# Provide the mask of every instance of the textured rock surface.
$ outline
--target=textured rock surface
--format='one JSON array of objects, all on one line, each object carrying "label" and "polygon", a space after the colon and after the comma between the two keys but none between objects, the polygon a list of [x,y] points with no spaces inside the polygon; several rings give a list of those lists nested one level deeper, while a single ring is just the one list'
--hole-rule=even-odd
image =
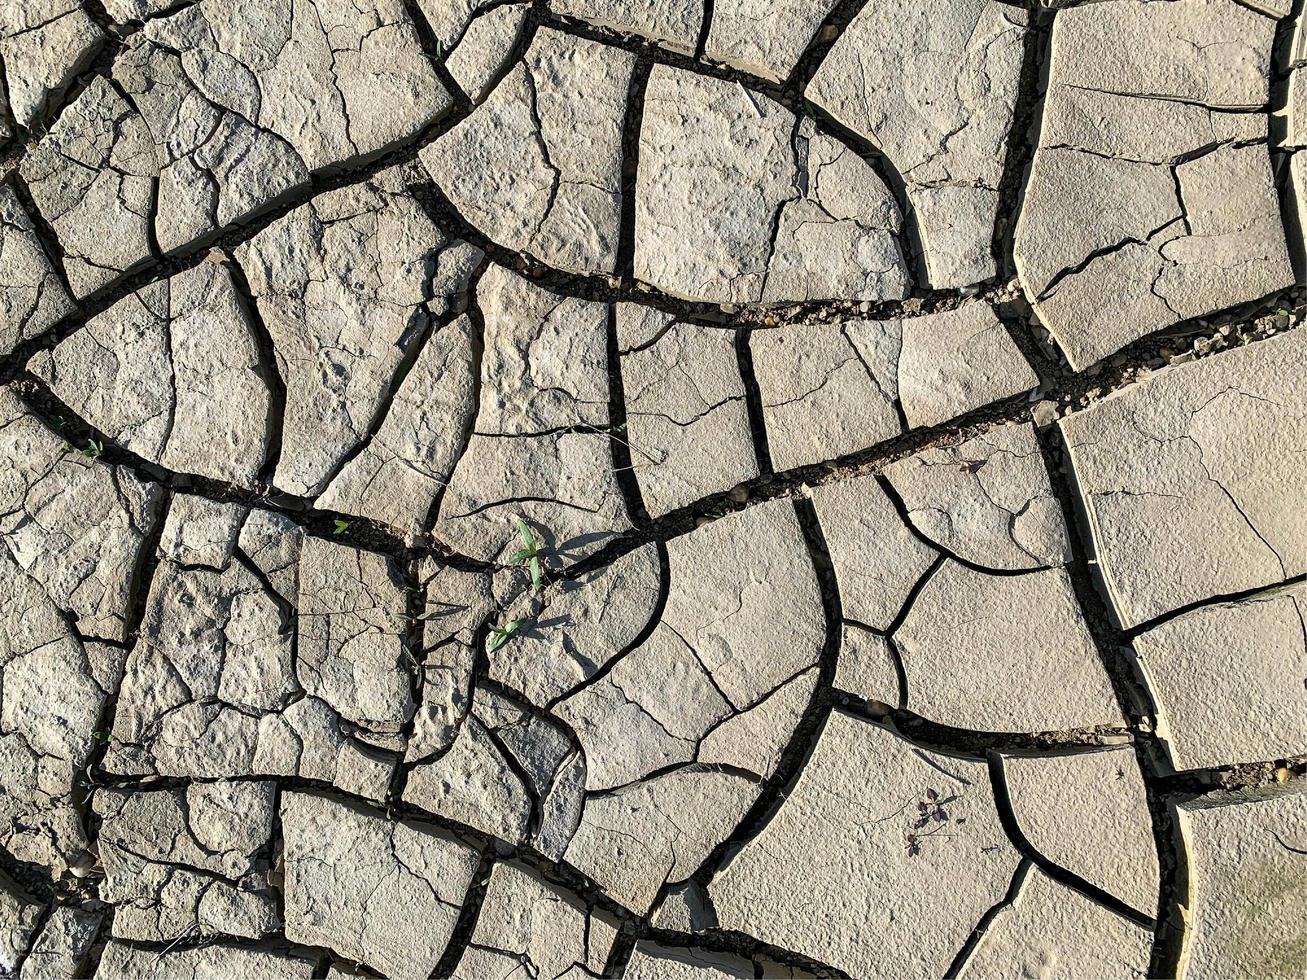
[{"label": "textured rock surface", "polygon": [[97,976],[112,978],[129,976],[173,980],[200,980],[228,976],[244,976],[266,978],[270,980],[308,980],[314,975],[315,963],[313,959],[302,955],[294,955],[274,947],[218,944],[161,951],[146,949],[111,940],[106,946],[100,961]]},{"label": "textured rock surface", "polygon": [[976,565],[1003,571],[1058,567],[1070,559],[1066,525],[1032,426],[1026,425],[997,429],[961,443],[931,449],[885,468],[885,476],[901,501],[911,526],[942,550]]},{"label": "textured rock surface", "polygon": [[913,427],[939,424],[980,406],[1026,391],[1036,386],[1039,380],[991,309],[984,304],[972,303],[951,311],[905,321],[902,326],[902,345],[898,360],[898,392],[908,424]]},{"label": "textured rock surface", "polygon": [[459,44],[447,60],[446,65],[455,81],[474,103],[481,103],[493,88],[508,64],[512,51],[522,34],[529,9],[527,3],[512,3],[481,10],[470,22]]},{"label": "textured rock surface", "polygon": [[226,265],[220,260],[203,263],[162,283],[153,284],[120,301],[32,364],[35,372],[61,400],[116,443],[166,468],[236,484],[251,484],[265,460],[271,398],[248,315]]},{"label": "textured rock surface", "polygon": [[722,978],[743,978],[756,976],[754,964],[736,955],[662,946],[651,942],[638,943],[627,966],[624,976],[636,980],[653,980],[660,977],[669,980],[718,980]]},{"label": "textured rock surface", "polygon": [[1214,605],[1186,613],[1139,636],[1134,645],[1159,708],[1161,731],[1177,769],[1217,766],[1307,754],[1307,694],[1303,682],[1307,675],[1307,587],[1301,586],[1271,591],[1238,603]]},{"label": "textured rock surface", "polygon": [[1041,855],[1150,917],[1157,903],[1159,864],[1149,820],[1145,788],[1131,747],[1108,750],[1045,758],[1010,756],[1003,758],[1003,770],[1013,811],[1024,836]]},{"label": "textured rock surface", "polygon": [[600,26],[641,35],[659,44],[681,52],[692,53],[701,30],[705,9],[704,0],[650,0],[646,3],[630,4],[615,0],[550,0],[549,6],[557,13],[585,20]]},{"label": "textured rock surface", "polygon": [[1306,288],[1298,281],[1307,155],[1307,26],[1289,0],[920,0],[269,0],[19,0],[0,11],[0,976],[551,978],[1301,976],[1307,968],[1303,872],[1307,755]]},{"label": "textured rock surface", "polygon": [[133,591],[132,579],[142,544],[156,524],[160,491],[124,470],[101,465],[75,453],[39,421],[8,389],[0,395],[0,538],[15,563],[43,589],[52,603],[74,618],[83,637],[123,641]]},{"label": "textured rock surface", "polygon": [[104,34],[78,0],[23,0],[7,7],[0,15],[0,58],[5,66],[10,116],[21,126],[33,127],[92,57],[104,40]]},{"label": "textured rock surface", "polygon": [[785,81],[826,17],[836,5],[834,0],[783,0],[779,2],[760,2],[756,0],[739,0],[713,7],[711,28],[706,39],[705,55],[764,78]]},{"label": "textured rock surface", "polygon": [[458,912],[479,860],[476,852],[434,828],[389,820],[345,803],[299,792],[282,796],[281,816],[285,845],[286,936],[293,941],[327,946],[390,977],[430,977],[450,938]]},{"label": "textured rock surface", "polygon": [[897,321],[855,321],[847,323],[804,324],[754,332],[749,339],[773,464],[778,471],[837,457],[888,439],[902,431],[898,410],[897,367],[903,338]]},{"label": "textured rock surface", "polygon": [[94,942],[101,919],[99,914],[71,906],[60,906],[52,909],[23,962],[21,975],[32,980],[59,980],[79,974]]},{"label": "textured rock surface", "polygon": [[[934,719],[945,719],[962,727],[1001,731],[1048,731],[1113,724],[1122,721],[1107,675],[1066,573],[1059,568],[1016,576],[991,576],[949,560],[931,574],[894,637],[906,670],[909,708]],[[1057,676],[1057,686],[1050,690],[1042,679]]]},{"label": "textured rock surface", "polygon": [[807,89],[806,96],[886,154],[907,187],[931,285],[942,288],[963,286],[992,276],[997,269],[991,249],[1005,150],[1016,101],[1027,15],[1020,9],[991,0],[893,0],[864,8],[838,40]]},{"label": "textured rock surface", "polygon": [[95,79],[64,111],[18,168],[44,221],[51,227],[62,252],[63,268],[75,296],[90,294],[151,257],[151,205],[158,179],[158,165],[147,123],[103,77]]},{"label": "textured rock surface", "polygon": [[649,77],[641,132],[635,220],[635,277],[674,295],[713,302],[764,303],[841,298],[859,300],[895,299],[906,295],[908,280],[897,239],[902,219],[897,204],[874,170],[851,149],[816,129],[811,119],[797,116],[768,97],[725,82],[657,65]]},{"label": "textured rock surface", "polygon": [[627,89],[635,59],[626,52],[589,42],[573,40],[552,31],[539,31],[525,59],[517,64],[463,123],[421,152],[422,163],[462,215],[499,245],[534,255],[552,266],[585,272],[612,272],[615,265],[621,200],[621,136]]},{"label": "textured rock surface", "polygon": [[1236,801],[1225,806],[1205,807],[1200,803],[1182,806],[1181,815],[1191,856],[1195,898],[1191,913],[1193,924],[1186,950],[1188,976],[1237,975],[1286,977],[1300,974],[1307,965],[1307,944],[1304,940],[1303,917],[1307,902],[1304,869],[1307,864],[1307,797],[1300,791],[1251,802]]},{"label": "textured rock surface", "polygon": [[1033,163],[1016,234],[1015,255],[1025,291],[1075,367],[1085,367],[1148,332],[1224,307],[1259,298],[1293,282],[1267,152],[1270,59],[1276,21],[1250,8],[1223,0],[1188,0],[1159,6],[1137,0],[1113,0],[1059,13],[1054,22],[1049,79],[1038,150]]},{"label": "textured rock surface", "polygon": [[402,193],[402,177],[391,170],[366,183],[324,194],[275,222],[235,252],[245,272],[259,313],[273,342],[278,369],[287,390],[281,460],[274,482],[288,492],[311,495],[322,491],[347,454],[371,432],[405,355],[427,328],[429,315],[423,304],[432,296],[431,265],[447,242],[412,199]]},{"label": "textured rock surface", "polygon": [[727,330],[705,330],[651,310],[624,304],[617,309],[617,333],[631,463],[646,507],[656,517],[712,493],[728,489],[757,474],[743,385],[738,371],[735,334]]},{"label": "textured rock surface", "polygon": [[[982,914],[1004,896],[1019,857],[1005,839],[992,803],[983,764],[932,756],[888,733],[837,712],[831,715],[798,784],[764,831],[746,845],[711,883],[709,891],[721,925],[818,958],[854,976],[942,974]],[[948,818],[909,843],[917,813],[916,804],[929,789],[946,801]],[[920,916],[929,917],[930,930],[919,928]],[[852,879],[863,883],[856,891],[847,887]]]},{"label": "textured rock surface", "polygon": [[1293,333],[1219,358],[1173,368],[1061,422],[1092,525],[1095,546],[1119,619],[1129,627],[1195,602],[1276,583],[1307,570],[1307,510],[1288,503],[1307,494],[1307,460],[1299,450],[1307,441],[1302,378],[1307,371],[1307,334]]},{"label": "textured rock surface", "polygon": [[1108,976],[1122,978],[1142,978],[1147,976],[1152,940],[1147,930],[1083,896],[1053,881],[1037,868],[1030,868],[1014,900],[996,914],[959,973],[960,977],[980,978],[1020,975]]},{"label": "textured rock surface", "polygon": [[905,526],[874,476],[864,476],[812,488],[809,492],[825,537],[837,580],[845,617],[877,630],[887,630],[899,614],[912,589],[937,559],[938,554]]},{"label": "textured rock surface", "polygon": [[4,915],[0,922],[0,968],[11,974],[26,954],[38,926],[41,915],[41,905],[25,898],[16,884],[6,876],[0,876],[0,914]]},{"label": "textured rock surface", "polygon": [[490,875],[477,924],[468,947],[455,970],[454,976],[469,978],[497,976],[525,969],[528,975],[556,977],[575,971],[582,975],[600,975],[616,933],[615,924],[601,916],[590,913],[573,898],[559,893],[534,873],[516,864],[497,863]]},{"label": "textured rock surface", "polygon": [[[144,607],[143,639],[128,656],[105,767],[116,773],[214,778],[250,775],[296,776],[329,782],[350,793],[379,799],[384,796],[397,760],[367,743],[367,735],[393,736],[399,721],[412,713],[407,677],[399,668],[402,597],[393,591],[383,559],[319,540],[304,546],[301,533],[287,519],[252,510],[231,549],[237,558],[218,571],[163,559]],[[357,727],[368,715],[375,728]],[[296,623],[298,609],[309,614]]]},{"label": "textured rock surface", "polygon": [[332,0],[299,4],[286,0],[260,5],[233,5],[205,0],[168,17],[150,21],[115,64],[114,77],[136,103],[151,134],[158,171],[156,236],[164,250],[182,247],[256,211],[304,182],[315,172],[372,155],[412,137],[448,107],[449,98],[419,46],[415,31],[400,0],[345,4]]},{"label": "textured rock surface", "polygon": [[69,296],[35,233],[32,222],[9,187],[0,187],[0,353],[7,354],[22,341],[37,336],[73,309]]},{"label": "textured rock surface", "polygon": [[105,870],[104,898],[120,906],[111,929],[115,938],[152,941],[170,941],[194,934],[260,938],[280,928],[275,899],[267,887],[260,856],[269,847],[272,834],[275,786],[271,782],[195,783],[186,790],[166,790],[128,794],[108,790],[95,793],[94,808],[101,821],[98,838],[101,860]]}]

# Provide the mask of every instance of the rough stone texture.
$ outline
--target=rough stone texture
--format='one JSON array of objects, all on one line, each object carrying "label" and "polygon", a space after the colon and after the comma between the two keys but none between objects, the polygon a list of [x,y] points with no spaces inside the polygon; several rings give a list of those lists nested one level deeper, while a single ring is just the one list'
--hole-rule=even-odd
[{"label": "rough stone texture", "polygon": [[1158,707],[1159,729],[1177,769],[1228,765],[1307,754],[1307,692],[1303,689],[1307,671],[1307,586],[1301,586],[1271,591],[1241,602],[1209,606],[1182,615],[1135,638],[1135,649]]},{"label": "rough stone texture", "polygon": [[[758,794],[754,782],[729,772],[683,768],[588,799],[581,821],[563,856],[566,861],[596,881],[604,892],[627,907],[643,914],[651,907],[664,883],[683,881],[693,873],[717,844],[726,839]],[[632,840],[638,840],[642,846],[631,847]]]},{"label": "rough stone texture", "polygon": [[15,563],[42,587],[54,605],[71,615],[83,637],[123,641],[133,592],[132,579],[142,544],[154,528],[160,495],[157,486],[145,483],[128,472],[80,456],[37,420],[8,389],[0,392],[0,539]]},{"label": "rough stone texture", "polygon": [[471,827],[513,845],[525,843],[532,810],[530,790],[514,769],[485,725],[475,716],[465,718],[451,745],[434,761],[416,766],[410,771],[403,798],[430,812]]},{"label": "rough stone texture", "polygon": [[355,0],[22,0],[0,18],[0,406],[0,975],[137,977],[560,977],[1301,976],[1307,969],[1303,876],[1307,561],[1303,290],[1286,286],[1307,142],[1307,29],[1288,0],[1055,1],[883,0]]},{"label": "rough stone texture", "polygon": [[407,761],[423,760],[444,751],[452,742],[458,727],[471,708],[472,673],[476,654],[477,631],[494,610],[495,600],[490,591],[489,576],[458,571],[428,559],[419,567],[418,578],[425,595],[424,623],[421,639],[424,655],[421,674],[422,698],[415,711],[414,726],[406,750]]},{"label": "rough stone texture", "polygon": [[609,438],[603,433],[565,431],[529,436],[471,435],[440,504],[435,533],[457,551],[488,561],[504,561],[522,545],[513,519],[520,514],[543,540],[546,562],[571,561],[595,550],[614,535],[632,526],[611,462]]},{"label": "rough stone texture", "polygon": [[[650,544],[594,572],[567,583],[546,595],[535,623],[521,631],[511,642],[486,653],[489,678],[525,695],[530,702],[541,706],[550,705],[593,677],[648,632],[666,582],[658,549]],[[505,611],[514,616],[529,611],[530,598],[523,597]]]},{"label": "rough stone texture", "polygon": [[[1123,720],[1099,654],[1064,569],[1052,569],[1011,576],[991,576],[948,560],[931,575],[893,639],[902,656],[907,678],[907,705],[919,714],[960,727],[994,731],[1051,731],[1120,724]],[[1047,677],[1057,677],[1057,685],[1047,685]]]},{"label": "rough stone texture", "polygon": [[227,267],[215,253],[214,258],[169,279],[146,286],[89,321],[85,327],[33,361],[33,370],[64,403],[119,445],[169,469],[238,484],[251,484],[265,461],[271,399],[252,327]]},{"label": "rough stone texture", "polygon": [[431,295],[431,264],[448,242],[402,188],[403,176],[390,170],[367,182],[323,194],[272,224],[234,252],[248,279],[259,313],[274,344],[278,370],[287,388],[281,459],[274,482],[287,492],[312,496],[324,489],[351,450],[373,431],[402,361],[430,324],[424,303]]},{"label": "rough stone texture", "polygon": [[1148,930],[1049,878],[1034,866],[1028,870],[1016,898],[996,915],[957,976],[965,978],[991,978],[1017,976],[1043,976],[1139,978],[1147,977],[1152,938]]},{"label": "rough stone texture", "polygon": [[1022,67],[1023,43],[1028,15],[1020,8],[990,0],[893,0],[864,7],[829,53],[804,94],[884,153],[903,181],[914,211],[930,284],[937,288],[961,287],[993,276],[997,269],[991,248],[1005,156]]},{"label": "rough stone texture", "polygon": [[203,566],[220,571],[224,569],[234,554],[239,533],[248,516],[248,508],[236,502],[220,502],[189,494],[178,494],[171,498],[158,549],[162,555],[182,565]]},{"label": "rough stone texture", "polygon": [[1153,916],[1158,900],[1159,867],[1156,846],[1152,836],[1145,790],[1133,749],[1128,746],[1109,750],[1039,758],[1008,755],[1003,758],[1003,769],[1015,818],[1024,836],[1039,853],[1146,915]]},{"label": "rough stone texture", "polygon": [[21,976],[26,980],[65,980],[69,977],[80,975],[99,928],[101,917],[98,913],[84,910],[75,906],[62,905],[52,909],[31,947],[22,967]]},{"label": "rough stone texture", "polygon": [[301,552],[297,657],[298,678],[307,694],[322,698],[350,722],[377,733],[397,732],[413,713],[412,695],[404,662],[403,639],[405,635],[403,581],[394,560],[310,537],[305,539]]},{"label": "rough stone texture", "polygon": [[10,114],[19,125],[40,130],[41,120],[77,74],[86,66],[104,41],[105,35],[78,0],[17,0],[0,11],[0,60],[5,66]]},{"label": "rough stone texture", "polygon": [[600,26],[640,35],[670,49],[689,54],[693,54],[705,14],[704,0],[652,0],[637,4],[626,3],[621,0],[549,0],[549,6],[556,13],[581,19]]},{"label": "rough stone texture", "polygon": [[388,820],[353,805],[303,793],[285,793],[280,804],[284,840],[286,937],[292,941],[323,946],[391,977],[404,978],[430,977],[450,938],[462,901],[480,859],[476,852],[434,827]]},{"label": "rough stone texture", "polygon": [[899,677],[897,665],[897,654],[887,637],[864,628],[846,623],[843,628],[838,662],[833,684],[836,689],[893,707],[903,706],[906,699]]},{"label": "rough stone texture", "polygon": [[10,187],[0,185],[0,355],[8,354],[21,342],[37,336],[74,309],[70,298],[35,232],[33,224]]},{"label": "rough stone texture", "polygon": [[168,17],[149,21],[114,66],[114,77],[137,105],[151,135],[158,174],[156,237],[164,250],[180,248],[258,210],[324,168],[347,164],[408,140],[446,109],[450,101],[420,47],[401,0],[375,0],[357,4],[326,0],[297,3],[287,0],[250,5],[203,0]]},{"label": "rough stone texture", "polygon": [[[145,608],[141,640],[128,657],[105,767],[114,773],[219,778],[250,775],[297,776],[331,783],[348,792],[378,799],[385,795],[397,758],[376,750],[366,737],[391,737],[411,708],[407,676],[398,666],[400,628],[394,616],[405,608],[379,558],[319,540],[304,546],[301,532],[285,518],[254,509],[240,530],[233,560],[219,571],[163,560],[158,567]],[[350,718],[363,718],[380,701],[374,730],[360,730]],[[372,669],[357,683],[353,661],[341,662],[342,651]],[[295,639],[297,607],[309,614],[297,622],[302,635]],[[309,550],[302,575],[300,554]]]},{"label": "rough stone texture", "polygon": [[582,272],[612,272],[615,266],[621,196],[621,135],[629,81],[635,58],[623,51],[583,40],[571,40],[552,30],[540,30],[526,55],[467,119],[421,152],[422,163],[462,215],[499,245],[534,255],[549,265]]},{"label": "rough stone texture", "polygon": [[636,190],[635,277],[676,296],[719,303],[770,303],[839,298],[855,300],[897,299],[907,295],[909,277],[897,242],[902,219],[895,200],[874,170],[851,149],[768,97],[732,84],[659,65],[652,70],[646,91]]},{"label": "rough stone texture", "polygon": [[104,899],[119,905],[111,929],[115,938],[167,942],[187,936],[226,935],[258,939],[280,928],[275,899],[268,888],[259,855],[269,847],[272,834],[275,786],[271,782],[193,783],[188,789],[155,791],[127,794],[109,790],[97,791],[92,801],[101,821],[98,838],[100,857],[105,870]]},{"label": "rough stone texture", "polygon": [[1039,381],[990,307],[982,303],[972,303],[951,311],[904,321],[902,325],[902,346],[898,361],[898,392],[907,421],[911,427],[936,425],[976,408],[1032,389]]},{"label": "rough stone texture", "polygon": [[47,867],[56,875],[79,856],[87,842],[83,821],[73,799],[80,771],[89,759],[102,710],[122,670],[123,652],[107,645],[81,642],[41,584],[23,570],[0,548],[0,594],[4,599],[0,621],[0,845],[18,860]]},{"label": "rough stone texture", "polygon": [[837,578],[844,617],[881,631],[888,629],[900,612],[913,587],[938,558],[938,553],[907,528],[874,476],[863,476],[810,488],[808,492],[821,525]]},{"label": "rough stone texture", "polygon": [[836,5],[836,0],[782,0],[778,3],[759,0],[737,0],[731,3],[714,4],[711,26],[706,42],[705,56],[774,81],[785,81],[826,17]]},{"label": "rough stone texture", "polygon": [[1193,364],[1177,366],[1061,421],[1092,527],[1094,544],[1118,617],[1127,628],[1201,600],[1276,583],[1307,570],[1307,510],[1295,503],[1307,497],[1307,459],[1300,450],[1307,441],[1307,394],[1300,381],[1307,373],[1307,333],[1295,332]]},{"label": "rough stone texture", "polygon": [[[824,622],[817,585],[791,503],[776,500],[708,525],[668,545],[669,588],[660,621],[644,641],[608,665],[608,673],[558,704],[557,713],[568,723],[587,752],[587,789],[597,791],[625,785],[670,765],[700,759],[706,736],[730,717],[758,704],[769,694],[816,662],[824,640]],[[787,723],[765,731],[766,741],[743,739],[747,752],[765,757],[783,747],[797,719],[791,713]],[[754,772],[743,758],[720,758],[712,760]]]},{"label": "rough stone texture", "polygon": [[480,104],[493,88],[508,65],[511,54],[523,31],[529,7],[527,3],[511,3],[479,12],[470,22],[462,38],[445,63],[451,75],[474,104]]},{"label": "rough stone texture", "polygon": [[1066,526],[1032,425],[998,428],[963,442],[928,450],[886,467],[884,474],[903,503],[907,519],[915,529],[942,550],[978,566],[1006,571],[1056,567],[1066,564],[1071,558]]},{"label": "rough stone texture", "polygon": [[416,6],[431,29],[435,39],[447,51],[454,49],[474,21],[492,13],[498,0],[416,0]]},{"label": "rough stone texture", "polygon": [[1083,368],[1153,330],[1272,293],[1293,281],[1266,147],[1269,64],[1276,21],[1229,0],[1189,0],[1159,5],[1136,0],[1110,0],[1060,12],[1053,25],[1051,65],[1040,136],[1016,233],[1015,258],[1026,293],[1075,368]]},{"label": "rough stone texture", "polygon": [[890,438],[902,431],[898,411],[897,365],[901,344],[900,323],[893,320],[803,324],[753,332],[749,339],[774,468],[783,470],[841,456]]},{"label": "rough stone texture", "polygon": [[754,963],[733,954],[667,947],[651,942],[639,942],[632,955],[623,976],[629,980],[716,980],[728,978],[750,978],[756,976]]},{"label": "rough stone texture", "polygon": [[314,975],[315,961],[269,946],[239,946],[223,943],[165,950],[156,950],[134,946],[111,940],[106,946],[96,974],[106,980],[134,977],[162,980],[218,980],[225,977],[256,977],[260,980],[309,980]]},{"label": "rough stone texture", "polygon": [[18,887],[12,880],[0,873],[0,969],[9,974],[16,970],[20,960],[25,956],[37,930],[42,912],[41,905],[24,897]]},{"label": "rough stone texture", "polygon": [[478,285],[477,300],[484,322],[481,388],[484,393],[476,423],[476,432],[501,436],[536,435],[567,428],[598,429],[608,424],[607,347],[608,308],[603,305],[561,296],[535,287],[525,279],[496,266],[489,268]]},{"label": "rough stone texture", "polygon": [[[1020,859],[1001,831],[983,764],[933,755],[884,731],[837,712],[831,715],[798,782],[772,821],[725,866],[708,888],[721,925],[818,959],[853,976],[917,976],[942,974],[983,913],[1002,898]],[[929,788],[943,800],[948,819],[914,831],[918,803]]]},{"label": "rough stone texture", "polygon": [[317,501],[320,507],[367,517],[394,526],[410,536],[426,529],[432,507],[447,484],[471,422],[474,405],[473,346],[476,342],[475,328],[468,317],[462,316],[434,330],[396,391],[378,430],[355,457],[349,458]]},{"label": "rough stone texture", "polygon": [[1185,952],[1189,977],[1227,975],[1286,977],[1301,975],[1307,967],[1307,940],[1302,929],[1307,901],[1307,795],[1299,791],[1250,802],[1239,801],[1207,808],[1201,800],[1181,806],[1180,812],[1191,861],[1191,929]]},{"label": "rough stone texture", "polygon": [[50,226],[59,244],[65,273],[75,297],[83,297],[105,286],[151,257],[151,209],[159,170],[147,124],[104,77],[96,78],[62,113],[18,168],[44,221]]},{"label": "rough stone texture", "polygon": [[631,303],[617,306],[617,329],[630,458],[646,509],[654,518],[715,492],[725,491],[757,474],[743,386],[737,364],[735,335],[729,330],[708,330]]},{"label": "rough stone texture", "polygon": [[610,948],[617,934],[615,922],[587,911],[576,899],[556,890],[528,868],[514,863],[497,863],[491,873],[471,941],[455,969],[454,977],[471,979],[525,972],[528,976],[559,977],[567,974],[600,976]]}]

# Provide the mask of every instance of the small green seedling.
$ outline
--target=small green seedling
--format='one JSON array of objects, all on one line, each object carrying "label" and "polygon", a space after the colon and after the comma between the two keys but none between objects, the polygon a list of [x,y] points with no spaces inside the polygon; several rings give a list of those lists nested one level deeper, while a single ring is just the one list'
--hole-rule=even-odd
[{"label": "small green seedling", "polygon": [[83,457],[94,460],[100,457],[105,449],[102,441],[98,441],[88,438],[86,447],[78,451]]},{"label": "small green seedling", "polygon": [[97,730],[92,732],[93,739],[101,744],[108,744],[111,740],[111,733],[105,730]]},{"label": "small green seedling", "polygon": [[521,628],[525,621],[522,617],[509,621],[504,627],[491,626],[490,631],[492,635],[487,649],[489,653],[493,653],[501,647]]},{"label": "small green seedling", "polygon": [[511,564],[527,563],[529,568],[534,592],[540,592],[543,584],[540,556],[541,546],[540,542],[521,517],[516,517],[519,534],[523,542],[523,547],[514,553],[510,558]]},{"label": "small green seedling", "polygon": [[350,526],[350,522],[340,519],[335,519],[334,522],[335,527],[334,528],[333,535],[339,535],[347,531]]}]

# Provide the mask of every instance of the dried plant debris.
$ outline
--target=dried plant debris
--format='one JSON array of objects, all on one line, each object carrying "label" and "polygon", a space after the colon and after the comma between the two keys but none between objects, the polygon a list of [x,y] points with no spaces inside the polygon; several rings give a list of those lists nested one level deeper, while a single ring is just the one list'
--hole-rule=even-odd
[{"label": "dried plant debris", "polygon": [[0,12],[0,975],[28,977],[711,977],[1300,976],[1307,972],[1307,582],[1307,300],[1301,234],[1307,155],[1307,30],[1285,0],[1030,2],[1002,0],[299,0],[19,0]]}]

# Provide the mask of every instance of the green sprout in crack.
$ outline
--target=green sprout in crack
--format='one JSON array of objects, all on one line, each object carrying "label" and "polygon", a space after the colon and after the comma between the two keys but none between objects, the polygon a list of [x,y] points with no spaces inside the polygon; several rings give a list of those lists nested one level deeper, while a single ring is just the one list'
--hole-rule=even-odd
[{"label": "green sprout in crack", "polygon": [[520,515],[516,520],[518,531],[524,545],[510,557],[510,564],[527,564],[530,572],[533,591],[539,594],[543,585],[543,579],[541,565],[541,542],[526,524]]},{"label": "green sprout in crack", "polygon": [[104,446],[103,442],[88,438],[86,446],[79,451],[80,455],[86,458],[93,460],[99,458],[102,454],[104,450]]},{"label": "green sprout in crack", "polygon": [[350,522],[338,518],[334,520],[334,526],[333,535],[340,535],[347,531],[350,526]]},{"label": "green sprout in crack", "polygon": [[109,731],[103,730],[97,730],[92,732],[92,738],[98,743],[107,745],[111,740],[112,737]]},{"label": "green sprout in crack", "polygon": [[521,628],[526,621],[522,617],[508,621],[503,627],[493,626],[489,628],[492,635],[487,648],[488,653],[493,653],[510,640]]}]

